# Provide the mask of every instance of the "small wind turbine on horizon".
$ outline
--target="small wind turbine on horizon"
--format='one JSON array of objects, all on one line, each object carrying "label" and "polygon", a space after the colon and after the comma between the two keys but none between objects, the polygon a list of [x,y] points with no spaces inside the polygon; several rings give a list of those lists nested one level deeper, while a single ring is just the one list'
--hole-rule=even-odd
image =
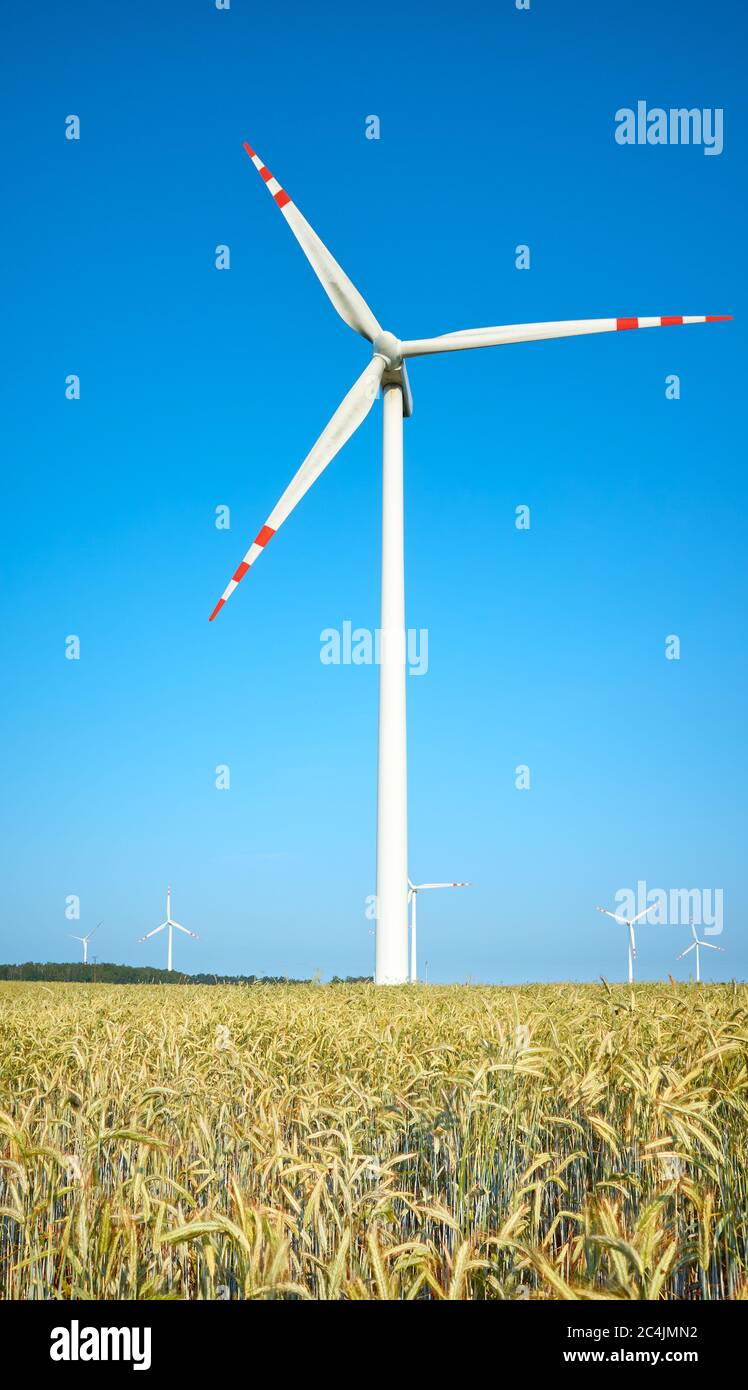
[{"label": "small wind turbine on horizon", "polygon": [[156,928],[142,936],[138,941],[143,942],[156,935],[164,929],[168,929],[167,971],[171,972],[173,967],[173,929],[175,928],[193,939],[199,939],[198,935],[171,918],[171,895],[170,884],[167,889],[166,911],[167,915],[165,921]]},{"label": "small wind turbine on horizon", "polygon": [[699,954],[700,948],[713,949],[717,951],[724,952],[724,948],[717,946],[711,943],[699,940],[694,922],[691,920],[689,924],[691,928],[693,939],[692,943],[682,952],[675,958],[679,960],[682,959],[689,953],[694,950],[696,954],[695,978],[696,983],[700,983],[700,958]]},{"label": "small wind turbine on horizon", "polygon": [[104,922],[99,922],[86,936],[79,936],[70,934],[71,938],[83,943],[83,963],[84,965],[88,963],[88,943],[91,937],[95,932]]},{"label": "small wind turbine on horizon", "polygon": [[634,963],[636,959],[636,948],[634,928],[634,924],[649,913],[652,909],[652,904],[634,917],[629,919],[608,910],[601,906],[597,906],[596,910],[610,917],[617,922],[628,927],[628,983],[632,985],[634,978]]},{"label": "small wind turbine on horizon", "polygon": [[[252,566],[320,475],[368,416],[381,388],[383,401],[381,618],[378,762],[375,983],[400,984],[408,980],[407,771],[406,741],[403,420],[413,414],[406,362],[412,358],[463,350],[633,329],[711,322],[730,316],[611,317],[482,327],[404,341],[383,328],[365,300],[253,148],[245,141],[244,148],[342,320],[371,344],[371,357],[268,516],[209,616],[212,622]],[[313,337],[306,351],[309,365],[326,377],[327,368]],[[377,207],[374,217],[392,222],[393,212]],[[461,265],[459,248],[454,248],[452,264]],[[391,277],[389,257],[385,254],[385,273]],[[464,414],[468,408],[461,399],[457,406]],[[259,336],[256,345],[261,357],[262,342]]]},{"label": "small wind turbine on horizon", "polygon": [[471,886],[469,882],[459,882],[427,883],[415,884],[408,878],[408,900],[411,906],[410,927],[410,956],[409,983],[417,983],[417,896],[420,891],[435,889],[457,888],[465,886]]}]

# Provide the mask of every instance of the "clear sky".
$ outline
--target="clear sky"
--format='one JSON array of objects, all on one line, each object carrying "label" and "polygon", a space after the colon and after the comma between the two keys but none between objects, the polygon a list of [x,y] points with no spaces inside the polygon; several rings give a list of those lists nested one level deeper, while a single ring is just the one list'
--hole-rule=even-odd
[{"label": "clear sky", "polygon": [[[126,5],[44,0],[6,10],[4,52],[3,389],[4,513],[3,902],[0,959],[77,959],[68,935],[106,921],[93,944],[100,959],[165,965],[165,937],[138,946],[136,938],[161,920],[169,878],[175,915],[201,937],[176,940],[175,963],[185,969],[323,975],[371,972],[374,952],[365,898],[374,891],[377,669],[320,662],[323,629],[378,625],[382,415],[379,406],[313,489],[213,625],[207,616],[256,532],[367,358],[368,347],[338,319],[241,146],[250,140],[389,328],[403,338],[477,325],[592,316],[735,314],[735,322],[524,345],[417,360],[410,370],[416,413],[405,425],[407,623],[428,630],[428,673],[409,678],[410,867],[414,879],[472,879],[470,890],[424,896],[419,909],[420,953],[433,980],[619,979],[626,964],[623,930],[593,911],[626,887],[723,889],[725,956],[704,952],[705,976],[746,974],[745,186],[745,7],[683,0],[556,3],[406,1],[388,11],[334,4],[132,0]],[[617,145],[614,113],[637,104],[724,110],[724,148]],[[647,925],[640,934],[641,976],[661,979],[689,938],[687,927]],[[530,531],[515,529],[515,507],[531,507]],[[231,270],[215,269],[217,245],[230,245]],[[80,375],[81,400],[65,399],[67,375]],[[67,896],[80,897],[80,924],[65,918]],[[515,268],[517,245],[530,246],[531,269]],[[80,141],[65,139],[68,115],[80,116]],[[665,659],[667,636],[680,637],[680,661]],[[216,507],[231,507],[231,529],[216,529]],[[515,767],[530,767],[530,790],[515,788]],[[680,376],[680,400],[665,399],[668,375]],[[80,660],[65,658],[68,636],[80,638]],[[230,789],[216,788],[217,767],[230,768]],[[365,138],[370,115],[381,120],[380,139]]]}]

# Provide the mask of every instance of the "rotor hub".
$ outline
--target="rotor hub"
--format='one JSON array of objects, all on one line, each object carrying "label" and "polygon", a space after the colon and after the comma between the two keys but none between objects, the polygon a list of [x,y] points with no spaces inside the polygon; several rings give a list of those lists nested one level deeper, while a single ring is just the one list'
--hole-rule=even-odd
[{"label": "rotor hub", "polygon": [[382,357],[387,364],[388,368],[396,370],[401,367],[403,361],[400,342],[391,332],[382,331],[375,339],[373,343],[373,355]]}]

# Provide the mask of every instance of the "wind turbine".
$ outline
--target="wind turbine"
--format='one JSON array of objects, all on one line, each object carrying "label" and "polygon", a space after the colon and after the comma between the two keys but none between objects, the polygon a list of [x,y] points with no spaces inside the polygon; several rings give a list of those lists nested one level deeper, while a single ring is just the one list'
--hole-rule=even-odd
[{"label": "wind turbine", "polygon": [[167,971],[172,972],[173,948],[173,929],[175,928],[193,939],[199,939],[196,933],[190,931],[171,917],[171,895],[170,884],[167,888],[166,913],[166,920],[156,928],[137,940],[141,942],[154,936],[168,927],[168,940]]},{"label": "wind turbine", "polygon": [[695,975],[696,983],[700,983],[700,959],[699,952],[701,947],[724,952],[724,948],[719,947],[713,944],[702,941],[698,938],[695,924],[691,920],[690,924],[693,938],[692,944],[676,957],[679,960],[695,949],[695,956],[696,966]]},{"label": "wind turbine", "polygon": [[632,985],[634,977],[634,963],[636,959],[636,948],[634,928],[634,924],[649,913],[652,909],[652,904],[634,917],[629,919],[609,911],[603,907],[597,906],[597,910],[628,928],[628,983]]},{"label": "wind turbine", "polygon": [[612,318],[560,321],[471,329],[403,342],[383,329],[367,303],[256,152],[245,142],[244,147],[342,320],[372,344],[373,357],[344,398],[253,541],[210,616],[211,622],[297,504],[370,412],[381,385],[383,392],[383,440],[382,545],[377,835],[377,914],[375,981],[379,984],[400,984],[408,979],[408,925],[404,555],[403,485],[403,418],[412,415],[412,400],[406,368],[407,359],[423,355],[584,334],[711,321],[725,316]]},{"label": "wind turbine", "polygon": [[86,936],[78,936],[71,934],[71,939],[75,939],[83,944],[83,965],[87,964],[88,959],[87,955],[88,949],[88,943],[91,937],[94,933],[103,923],[99,922]]},{"label": "wind turbine", "polygon": [[423,883],[415,884],[408,878],[408,900],[411,905],[410,932],[410,961],[409,980],[411,984],[417,982],[417,939],[416,934],[417,922],[416,918],[417,912],[417,897],[418,893],[425,890],[455,888],[472,885],[468,882]]}]

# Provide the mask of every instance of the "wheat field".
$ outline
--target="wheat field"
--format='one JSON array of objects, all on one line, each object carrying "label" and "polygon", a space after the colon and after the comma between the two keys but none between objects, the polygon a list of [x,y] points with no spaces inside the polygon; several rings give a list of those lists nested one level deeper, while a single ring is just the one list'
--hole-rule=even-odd
[{"label": "wheat field", "polygon": [[2,983],[0,987],[0,1297],[8,1299],[719,1299],[748,1297],[747,994],[745,986],[638,986],[412,987],[376,991],[372,986],[123,986]]}]

